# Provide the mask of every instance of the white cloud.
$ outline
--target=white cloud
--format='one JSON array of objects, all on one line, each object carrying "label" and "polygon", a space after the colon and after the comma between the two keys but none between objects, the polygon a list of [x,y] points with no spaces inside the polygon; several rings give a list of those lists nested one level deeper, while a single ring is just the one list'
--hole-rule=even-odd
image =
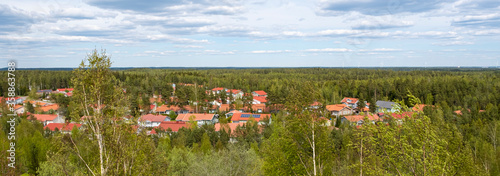
[{"label": "white cloud", "polygon": [[291,52],[291,50],[255,50],[257,51],[252,51],[249,53],[256,54],[271,54],[278,53]]},{"label": "white cloud", "polygon": [[310,49],[304,50],[307,52],[347,52],[351,51],[350,49],[342,48],[325,48],[321,49]]}]

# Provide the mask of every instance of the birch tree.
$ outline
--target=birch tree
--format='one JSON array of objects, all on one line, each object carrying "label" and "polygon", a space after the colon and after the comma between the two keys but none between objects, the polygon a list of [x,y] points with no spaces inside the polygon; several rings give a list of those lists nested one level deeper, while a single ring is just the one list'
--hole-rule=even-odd
[{"label": "birch tree", "polygon": [[[73,71],[74,77],[72,80],[74,87],[74,93],[73,98],[76,104],[78,104],[79,108],[87,118],[84,119],[85,125],[91,138],[97,145],[99,156],[98,165],[99,169],[91,168],[88,162],[80,154],[78,147],[75,148],[77,154],[92,175],[107,175],[108,171],[113,163],[112,155],[111,144],[120,140],[118,119],[124,116],[125,108],[125,98],[123,89],[120,87],[119,82],[112,74],[110,69],[111,65],[110,57],[106,55],[106,53],[103,49],[100,53],[94,49],[80,64],[78,68]],[[80,117],[73,117],[78,119]]]}]

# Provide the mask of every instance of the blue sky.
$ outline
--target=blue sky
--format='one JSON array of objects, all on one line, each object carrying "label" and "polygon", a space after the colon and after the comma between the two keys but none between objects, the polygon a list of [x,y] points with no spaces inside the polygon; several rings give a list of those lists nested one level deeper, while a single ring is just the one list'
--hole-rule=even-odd
[{"label": "blue sky", "polygon": [[495,0],[327,0],[274,1],[260,0],[219,0],[215,1],[205,0],[147,1],[127,0],[68,0],[30,1],[0,1],[0,60],[15,60],[20,68],[76,67],[94,48],[105,49],[112,59],[114,67],[317,67],[381,67],[402,66],[421,67],[444,66],[498,66],[500,61],[500,1]]}]

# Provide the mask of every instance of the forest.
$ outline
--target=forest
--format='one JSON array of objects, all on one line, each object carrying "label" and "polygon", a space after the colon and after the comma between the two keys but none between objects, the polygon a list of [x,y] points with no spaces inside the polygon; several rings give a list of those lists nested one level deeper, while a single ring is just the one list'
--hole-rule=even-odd
[{"label": "forest", "polygon": [[[318,68],[179,69],[152,69],[138,68],[122,70],[111,70],[112,60],[103,53],[95,51],[74,71],[16,70],[16,94],[34,99],[45,97],[36,94],[36,90],[66,88],[74,88],[73,97],[51,96],[52,101],[57,102],[60,108],[57,113],[64,115],[66,121],[81,122],[82,115],[92,117],[79,128],[74,128],[70,133],[54,132],[44,129],[43,124],[35,120],[29,120],[26,114],[16,117],[16,168],[8,167],[9,125],[7,116],[10,112],[2,101],[2,117],[0,121],[0,175],[249,175],[500,175],[500,69],[466,69],[446,70],[424,69],[411,70]],[[182,128],[177,132],[164,132],[160,135],[148,135],[145,130],[140,131],[134,128],[134,121],[116,119],[125,116],[136,118],[147,113],[152,95],[162,95],[162,104],[191,105],[195,99],[200,106],[211,106],[207,102],[219,98],[204,92],[216,87],[243,90],[246,94],[258,89],[268,92],[268,105],[281,104],[284,108],[259,124],[252,120],[232,132],[224,130],[216,131],[214,125],[197,125],[193,122],[189,128]],[[306,108],[316,100],[323,105],[338,104],[345,97],[355,97],[372,104],[379,99],[398,102],[402,105],[401,112],[407,111],[416,104],[427,104],[422,113],[417,113],[399,123],[390,119],[384,122],[368,123],[357,126],[342,122],[321,109]],[[7,97],[8,84],[6,79],[0,79],[0,96]],[[324,125],[326,119],[332,119],[333,126]],[[7,79],[7,71],[1,71],[0,76]],[[229,123],[223,117],[220,123]],[[171,84],[176,84],[175,94]],[[182,86],[187,84],[193,84],[201,86]],[[232,137],[238,142],[229,142]],[[225,112],[218,112],[222,117]]]}]

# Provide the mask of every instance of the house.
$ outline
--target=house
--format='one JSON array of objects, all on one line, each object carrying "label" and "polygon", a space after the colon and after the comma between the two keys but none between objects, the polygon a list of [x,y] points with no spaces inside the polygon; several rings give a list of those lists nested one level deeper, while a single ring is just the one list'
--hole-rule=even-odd
[{"label": "house", "polygon": [[53,91],[49,89],[44,89],[46,90],[37,90],[37,94],[45,94],[43,93],[48,94],[54,93],[53,92]]},{"label": "house", "polygon": [[221,104],[219,108],[219,111],[224,112],[228,112],[232,109],[230,109],[230,105],[228,104]]},{"label": "house", "polygon": [[83,125],[82,124],[74,123],[50,123],[43,128],[52,131],[56,131],[56,128],[59,132],[64,133],[69,133],[75,128],[79,128]]},{"label": "house", "polygon": [[243,122],[239,123],[230,123],[224,124],[216,123],[215,126],[215,131],[219,131],[223,129],[227,132],[231,132],[232,136],[233,136],[235,131],[238,126],[242,126],[247,122]]},{"label": "house", "polygon": [[377,109],[376,112],[389,112],[393,113],[396,112],[399,106],[399,105],[394,102],[388,101],[380,101],[380,100],[376,102]]},{"label": "house", "polygon": [[185,122],[181,121],[162,121],[158,126],[153,128],[153,130],[149,133],[152,134],[156,134],[160,131],[164,131],[177,132],[182,128],[189,128],[189,124]]},{"label": "house", "polygon": [[361,112],[365,112],[365,113],[369,111],[370,109],[369,110],[370,103],[365,102],[365,107],[364,107],[360,109],[358,107],[358,111]]},{"label": "house", "polygon": [[252,104],[263,104],[267,103],[267,98],[263,96],[255,96],[254,95]]},{"label": "house", "polygon": [[419,104],[415,104],[413,108],[412,106],[412,110],[417,112],[421,112],[425,109],[423,108],[427,106],[434,107],[434,105]]},{"label": "house", "polygon": [[23,114],[25,111],[25,109],[23,105],[16,104],[14,107],[14,110],[15,114]]},{"label": "house", "polygon": [[252,96],[257,97],[267,97],[267,93],[265,91],[259,90],[258,91],[254,91],[252,92]]},{"label": "house", "polygon": [[243,97],[244,93],[243,91],[235,89],[230,89],[226,90],[227,95],[229,96],[229,95],[233,96],[234,99],[241,99]]},{"label": "house", "polygon": [[155,104],[155,105],[161,102],[162,102],[161,95],[159,97],[157,96],[158,97],[153,97],[149,98],[150,105],[151,104]]},{"label": "house", "polygon": [[148,114],[140,117],[138,121],[141,126],[146,127],[155,127],[159,125],[160,125],[161,122],[166,121],[170,121],[170,119],[168,116],[158,115]]},{"label": "house", "polygon": [[27,100],[23,101],[23,102],[26,107],[26,104],[29,102],[31,104],[32,104],[33,107],[41,107],[49,104],[47,103],[42,101],[28,101]]},{"label": "house", "polygon": [[198,122],[198,125],[209,124],[214,124],[218,122],[218,114],[214,114],[206,113],[203,114],[199,113],[188,113],[186,114],[179,114],[176,119],[177,119],[177,121],[189,122],[191,119]]},{"label": "house", "polygon": [[316,101],[315,101],[311,104],[310,104],[309,108],[312,109],[319,109],[322,105],[320,102]]},{"label": "house", "polygon": [[267,107],[268,111],[271,113],[277,113],[281,111],[281,110],[285,110],[286,109],[284,105],[282,104],[273,104],[268,106]]},{"label": "house", "polygon": [[222,87],[217,87],[210,90],[213,92],[211,93],[216,94],[220,94],[222,92],[226,91],[226,89]]},{"label": "house", "polygon": [[252,118],[257,122],[259,122],[265,118],[271,118],[271,115],[269,114],[261,114],[243,113],[234,113],[231,118],[231,123],[237,123],[246,122],[251,118]]},{"label": "house", "polygon": [[6,103],[8,103],[7,100],[12,101],[13,104],[22,104],[23,102],[26,98],[27,97],[8,97],[6,98],[0,97],[1,98],[0,101],[3,99],[5,99]]},{"label": "house", "polygon": [[153,112],[161,114],[168,114],[172,111],[176,113],[177,114],[181,114],[190,113],[194,112],[192,108],[189,106],[183,106],[183,108],[180,107],[176,105],[163,105],[161,106],[156,108]]},{"label": "house", "polygon": [[245,112],[253,112],[260,113],[267,112],[269,111],[265,104],[252,104],[251,109],[251,111],[249,108],[245,108]]},{"label": "house", "polygon": [[58,91],[56,92],[61,93],[71,92],[75,89],[71,88],[61,88],[56,90]]},{"label": "house", "polygon": [[348,115],[353,113],[351,108],[349,107],[345,104],[335,104],[333,105],[327,105],[326,108],[327,111],[331,112],[331,114],[338,117],[339,116]]},{"label": "house", "polygon": [[384,120],[387,120],[391,118],[395,120],[399,125],[401,125],[404,119],[409,118],[411,118],[415,112],[404,112],[400,113],[395,113],[387,114],[383,114]]},{"label": "house", "polygon": [[51,123],[64,123],[64,118],[56,114],[33,114],[27,117],[29,118],[27,119],[32,120],[37,120],[41,122],[45,126]]},{"label": "house", "polygon": [[57,89],[57,90],[53,92],[56,93],[63,93],[66,97],[71,96],[72,96],[72,93],[74,89],[72,88],[59,88],[61,89]]},{"label": "house", "polygon": [[[463,115],[462,111],[461,110],[457,110],[453,112],[457,115],[461,115],[459,116]],[[485,110],[481,110],[477,111],[480,113],[487,112]],[[470,114],[471,110],[469,109],[467,109]]]},{"label": "house", "polygon": [[356,108],[357,108],[357,104],[359,100],[356,98],[344,97],[341,101],[342,104],[344,104],[353,109]]},{"label": "house", "polygon": [[50,110],[57,111],[59,109],[59,105],[55,104],[47,104],[45,105],[40,107],[36,107],[35,110],[39,112],[45,112],[43,113],[47,112],[52,111]]},{"label": "house", "polygon": [[363,124],[365,119],[365,116],[370,122],[375,123],[376,121],[380,121],[380,119],[378,115],[376,114],[369,114],[365,115],[356,115],[346,116],[342,117],[341,122],[344,123],[349,123],[358,126]]}]

